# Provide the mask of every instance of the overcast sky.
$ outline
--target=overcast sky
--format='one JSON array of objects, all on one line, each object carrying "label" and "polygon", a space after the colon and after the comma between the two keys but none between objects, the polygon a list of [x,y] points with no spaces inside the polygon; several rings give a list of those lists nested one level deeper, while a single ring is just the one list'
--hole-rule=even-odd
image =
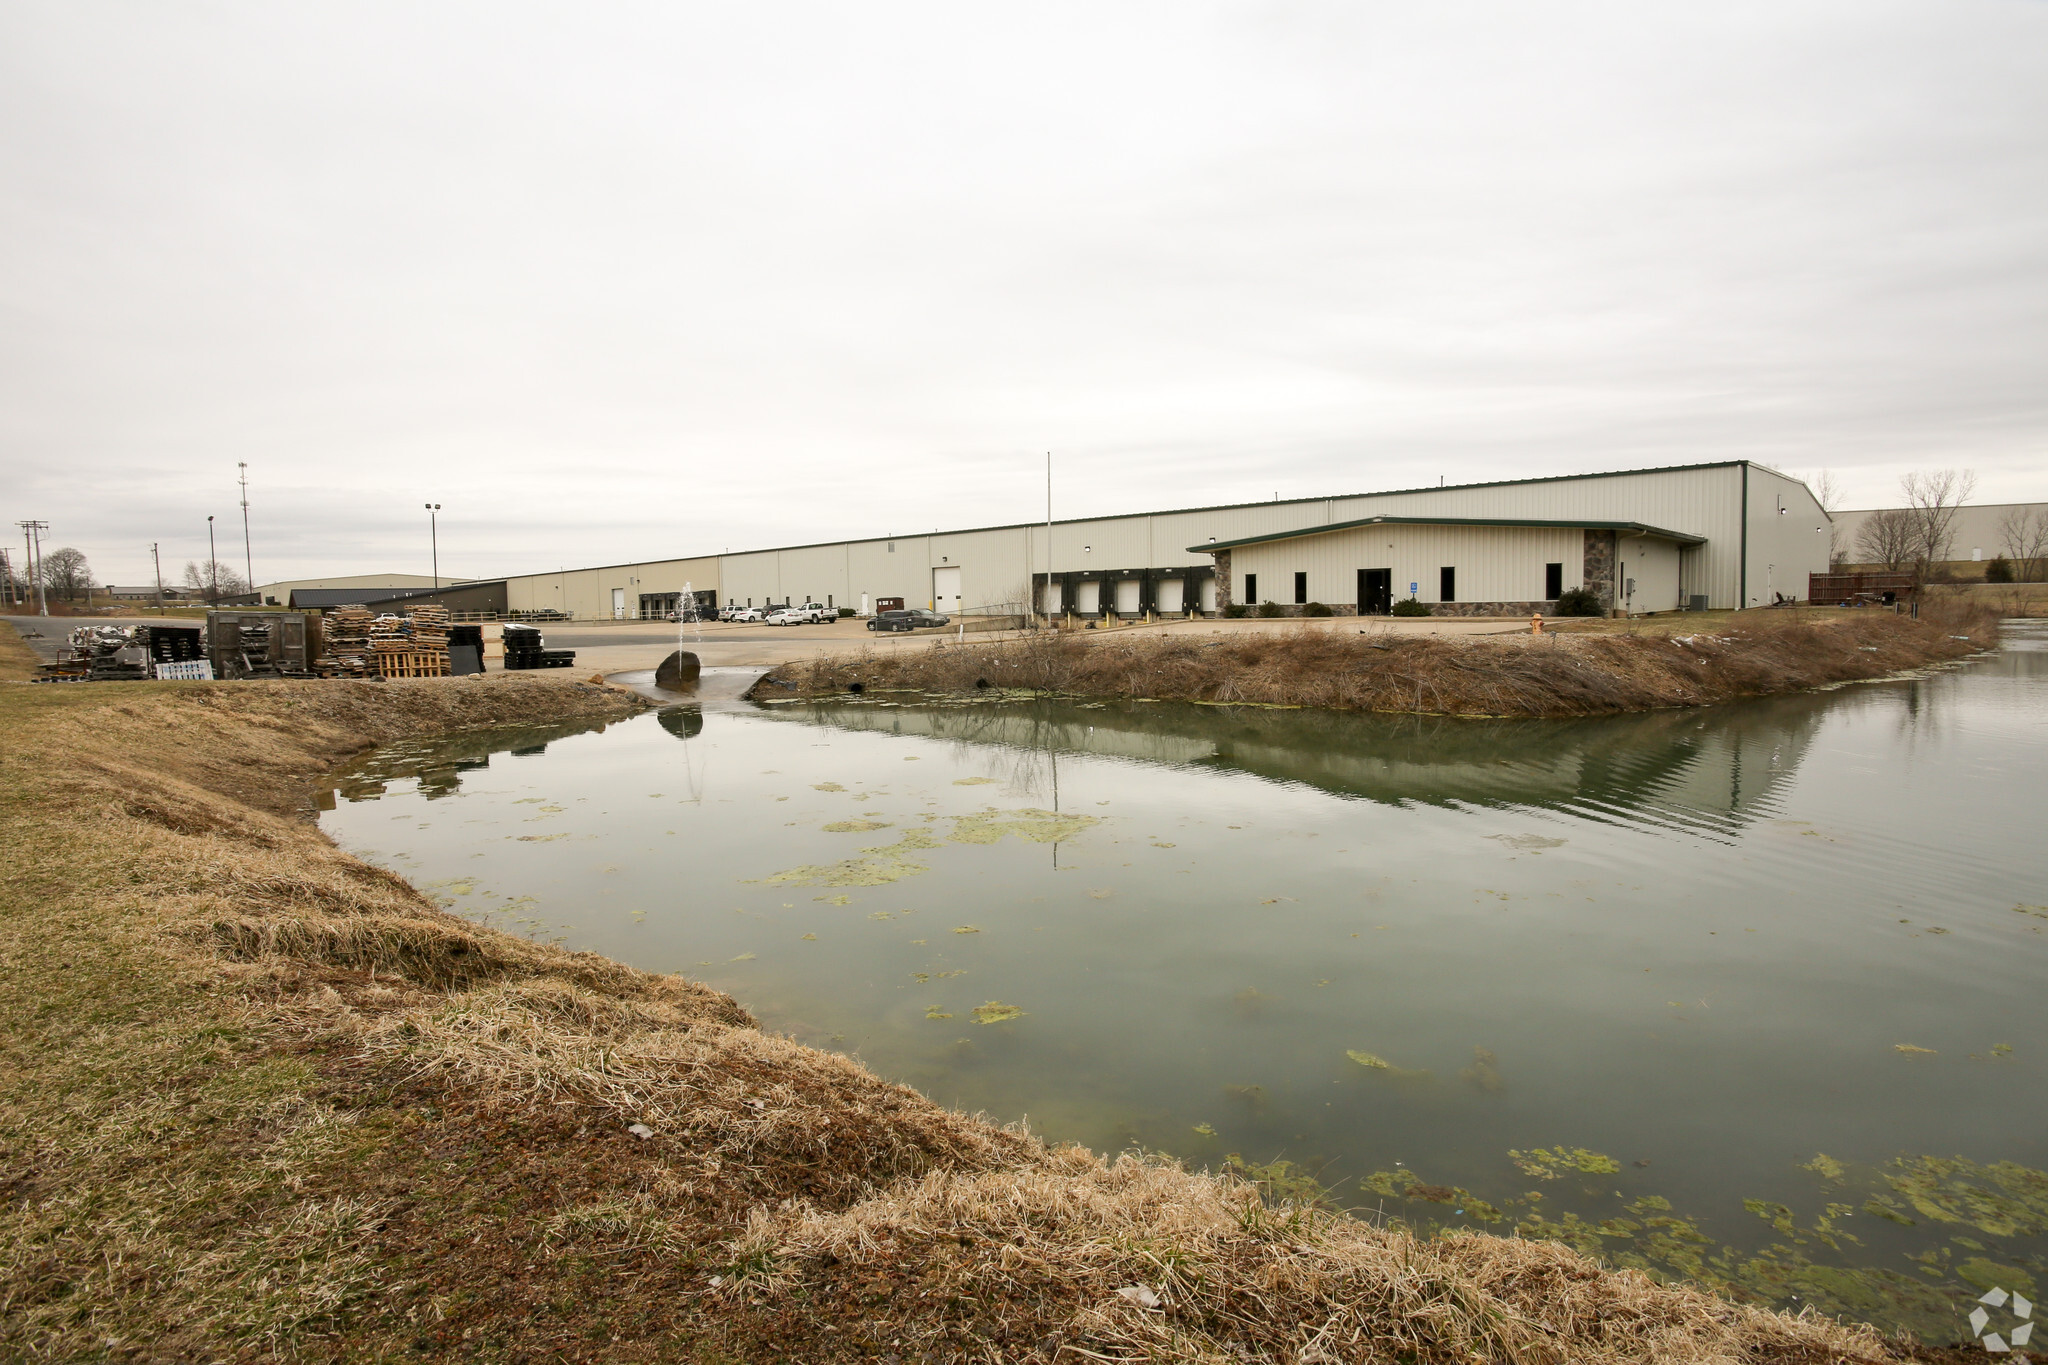
[{"label": "overcast sky", "polygon": [[425,501],[440,501],[442,572],[471,576],[1042,517],[1044,451],[1054,451],[1058,516],[1746,457],[1843,478],[1851,507],[1889,503],[1902,470],[1975,467],[1981,501],[2048,499],[2048,4],[2038,0],[1689,4],[855,4],[207,3],[4,0],[0,18],[0,509],[88,552],[99,581],[147,581],[152,539],[171,567],[204,555],[209,512],[241,560],[235,462],[248,461],[257,578],[429,567]]}]

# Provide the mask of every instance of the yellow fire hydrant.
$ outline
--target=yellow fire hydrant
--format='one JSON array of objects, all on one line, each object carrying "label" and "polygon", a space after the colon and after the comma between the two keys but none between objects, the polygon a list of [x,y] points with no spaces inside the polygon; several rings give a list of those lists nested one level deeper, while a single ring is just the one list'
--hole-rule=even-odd
[{"label": "yellow fire hydrant", "polygon": [[1537,635],[1543,634],[1543,619],[1540,613],[1532,615],[1531,622],[1532,634]]}]

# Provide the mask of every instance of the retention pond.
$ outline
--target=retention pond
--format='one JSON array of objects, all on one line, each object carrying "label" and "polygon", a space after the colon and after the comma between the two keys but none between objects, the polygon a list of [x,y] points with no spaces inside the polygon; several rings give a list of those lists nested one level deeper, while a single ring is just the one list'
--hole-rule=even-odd
[{"label": "retention pond", "polygon": [[482,733],[380,751],[338,779],[324,825],[346,849],[411,877],[459,914],[726,989],[772,1030],[846,1053],[942,1102],[1106,1151],[1139,1146],[1412,1223],[1561,1237],[1613,1262],[1711,1283],[1738,1296],[1952,1338],[1986,1289],[2048,1292],[2048,634],[2016,626],[1999,654],[1929,676],[1714,707],[1574,722],[1460,720],[1158,704],[867,696],[823,703],[681,705],[603,729]]}]

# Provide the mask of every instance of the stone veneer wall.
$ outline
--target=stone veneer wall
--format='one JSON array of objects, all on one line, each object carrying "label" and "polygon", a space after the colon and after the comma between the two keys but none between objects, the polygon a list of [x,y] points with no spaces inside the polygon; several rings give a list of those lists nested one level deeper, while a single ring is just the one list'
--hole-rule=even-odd
[{"label": "stone veneer wall", "polygon": [[1586,529],[1584,533],[1583,584],[1595,594],[1604,610],[1611,610],[1614,606],[1614,580],[1617,562],[1616,533],[1610,530]]},{"label": "stone veneer wall", "polygon": [[1554,601],[1494,601],[1490,602],[1459,602],[1430,604],[1432,616],[1447,617],[1527,617],[1538,614],[1553,615],[1556,605]]},{"label": "stone veneer wall", "polygon": [[1214,552],[1216,584],[1216,614],[1221,616],[1233,601],[1233,585],[1231,562],[1232,556],[1229,550]]}]

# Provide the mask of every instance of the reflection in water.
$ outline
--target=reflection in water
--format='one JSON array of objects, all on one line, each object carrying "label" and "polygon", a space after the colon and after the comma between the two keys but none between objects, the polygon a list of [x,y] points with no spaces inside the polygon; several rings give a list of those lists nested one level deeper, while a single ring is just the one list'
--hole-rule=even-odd
[{"label": "reflection in water", "polygon": [[904,703],[863,699],[773,708],[773,718],[839,729],[944,740],[962,747],[1010,751],[1012,782],[1038,787],[1042,756],[1071,753],[1236,772],[1387,804],[1527,806],[1631,823],[1666,822],[1698,832],[1733,833],[1746,821],[1770,814],[1831,703],[1824,695],[1799,695],[1732,707],[1565,721],[1443,718],[1152,703],[1105,704],[1084,709],[1069,703]]},{"label": "reflection in water", "polygon": [[506,726],[400,742],[380,748],[349,766],[335,778],[333,789],[316,794],[316,806],[322,810],[334,810],[336,796],[349,802],[373,799],[386,793],[391,782],[409,779],[416,781],[419,794],[430,801],[457,794],[464,774],[489,770],[492,755],[504,753],[517,758],[543,757],[550,743],[570,736],[604,732],[606,722],[581,721],[561,724]]},{"label": "reflection in water", "polygon": [[[1203,1165],[1288,1161],[1365,1209],[1570,1239],[1610,1259],[1732,1284],[1768,1302],[1810,1304],[1935,1331],[1974,1276],[2011,1271],[2048,1285],[2047,1211],[2016,1171],[2048,1162],[2048,901],[2035,830],[2048,739],[2048,654],[2030,637],[1970,668],[1921,679],[1693,710],[1566,722],[1475,721],[1178,705],[904,700],[672,708],[609,728],[475,734],[383,751],[350,775],[327,826],[348,849],[402,870],[458,911],[730,990],[771,1029],[840,1050],[945,1102],[1107,1151],[1134,1143]],[[1028,836],[1048,808],[1079,818],[1050,848]],[[803,885],[777,873],[846,865],[868,874]]]},{"label": "reflection in water", "polygon": [[702,709],[695,706],[667,706],[657,712],[657,719],[662,729],[679,739],[691,739],[702,733],[704,725]]}]

